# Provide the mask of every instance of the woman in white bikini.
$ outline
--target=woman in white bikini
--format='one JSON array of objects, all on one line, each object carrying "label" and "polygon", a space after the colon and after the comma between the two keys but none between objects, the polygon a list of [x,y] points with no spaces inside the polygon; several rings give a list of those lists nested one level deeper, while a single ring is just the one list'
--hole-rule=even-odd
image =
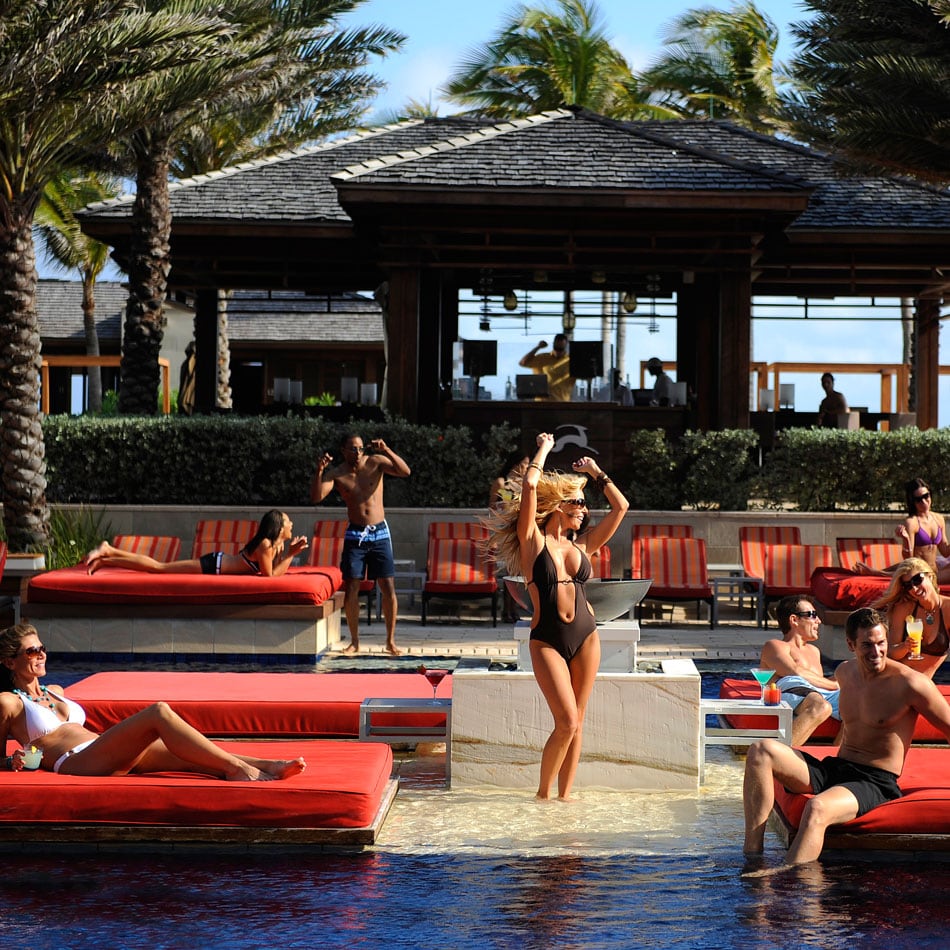
[{"label": "woman in white bikini", "polygon": [[286,572],[294,557],[309,545],[304,536],[292,538],[293,524],[287,513],[274,509],[264,515],[254,536],[238,554],[232,555],[221,552],[210,552],[198,558],[165,562],[158,561],[150,557],[118,549],[104,541],[86,556],[85,562],[90,575],[105,566],[152,573],[253,574],[268,576],[281,576]]},{"label": "woman in white bikini", "polygon": [[61,687],[41,685],[40,679],[46,675],[46,652],[33,625],[21,623],[0,633],[0,740],[14,739],[22,747],[0,761],[4,769],[18,772],[24,768],[25,751],[33,747],[42,753],[41,767],[49,771],[75,775],[102,776],[157,772],[189,772],[210,775],[233,781],[262,781],[288,778],[305,770],[304,758],[289,760],[268,760],[235,755],[223,750],[187,723],[164,702],[155,703],[99,735],[84,727],[85,715],[83,708],[65,697]]}]

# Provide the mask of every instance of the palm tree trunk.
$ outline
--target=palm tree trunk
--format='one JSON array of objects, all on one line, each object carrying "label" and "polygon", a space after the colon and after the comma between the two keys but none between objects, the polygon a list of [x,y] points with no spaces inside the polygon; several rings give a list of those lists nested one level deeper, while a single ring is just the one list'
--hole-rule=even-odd
[{"label": "palm tree trunk", "polygon": [[37,280],[31,223],[38,195],[30,201],[6,203],[0,211],[0,389],[0,498],[3,504],[3,520],[10,551],[41,551],[49,542],[49,511],[47,503],[45,449],[39,407],[39,383],[41,363],[41,344],[35,299]]},{"label": "palm tree trunk", "polygon": [[216,408],[230,410],[232,406],[232,391],[230,385],[230,352],[228,330],[228,303],[231,296],[231,291],[219,288],[217,306],[217,365]]},{"label": "palm tree trunk", "polygon": [[902,337],[902,362],[910,365],[911,371],[908,382],[907,404],[909,411],[916,411],[916,357],[914,343],[915,314],[914,301],[910,298],[901,298],[900,304]]},{"label": "palm tree trunk", "polygon": [[[95,319],[95,276],[86,269],[83,273],[83,318],[86,356],[100,356],[100,351]],[[87,375],[87,399],[88,410],[92,412],[100,412],[102,407],[102,369],[94,366],[89,368]]]},{"label": "palm tree trunk", "polygon": [[129,267],[130,289],[123,335],[119,412],[131,414],[156,414],[158,407],[157,395],[160,381],[159,358],[165,325],[164,302],[170,265],[169,250],[171,219],[168,183],[170,156],[167,140],[145,134],[137,145],[137,189],[133,209]]}]

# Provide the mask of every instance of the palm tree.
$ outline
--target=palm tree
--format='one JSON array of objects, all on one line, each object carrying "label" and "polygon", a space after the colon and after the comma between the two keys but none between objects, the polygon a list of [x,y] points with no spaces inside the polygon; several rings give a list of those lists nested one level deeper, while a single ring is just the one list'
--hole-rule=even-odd
[{"label": "palm tree", "polygon": [[806,5],[818,14],[812,21],[794,25],[793,30],[799,41],[799,51],[791,68],[803,91],[790,103],[795,132],[805,140],[844,154],[863,171],[913,175],[942,185],[950,181],[950,140],[947,135],[947,118],[950,112],[950,0],[808,0]]},{"label": "palm tree", "polygon": [[[235,114],[246,129],[253,129],[256,115],[260,124],[252,138],[268,144],[264,154],[354,126],[365,109],[364,102],[379,89],[379,80],[362,70],[371,55],[383,55],[399,48],[404,38],[396,32],[375,27],[338,32],[331,30],[335,18],[356,8],[363,0],[236,0],[222,9],[237,32],[220,57],[201,70],[191,69],[178,90],[184,94],[168,106],[161,121],[142,126],[126,141],[138,184],[133,208],[129,266],[130,292],[124,327],[119,408],[122,413],[155,413],[159,370],[158,360],[164,329],[163,305],[170,268],[169,246],[171,221],[168,185],[177,142],[197,125],[203,125],[222,115]],[[147,0],[147,7],[165,7],[164,0]],[[204,6],[203,0],[182,0],[198,9]],[[250,139],[237,137],[243,149]],[[244,150],[231,160],[246,158]],[[221,152],[207,151],[219,160]],[[190,159],[199,153],[192,147]]]},{"label": "palm tree", "polygon": [[145,15],[128,0],[0,0],[0,116],[0,326],[0,495],[7,538],[13,551],[42,549],[49,537],[49,512],[46,499],[46,464],[39,406],[40,343],[35,297],[37,279],[32,224],[45,186],[66,168],[81,167],[89,155],[107,148],[125,130],[158,114],[162,83],[171,67],[204,59],[223,32],[223,24],[213,16],[165,12]]},{"label": "palm tree", "polygon": [[516,9],[495,37],[473,51],[443,88],[444,95],[482,116],[502,118],[533,114],[570,105],[581,106],[615,118],[653,117],[657,114],[642,95],[626,60],[612,45],[602,25],[598,8],[594,0],[558,0],[558,10],[522,6]]},{"label": "palm tree", "polygon": [[[100,352],[95,320],[95,282],[109,260],[109,246],[86,235],[81,231],[75,212],[89,203],[117,196],[120,191],[117,183],[94,172],[77,176],[68,172],[58,176],[45,187],[35,218],[38,232],[49,260],[65,270],[79,270],[83,289],[82,304],[86,356],[98,356]],[[91,367],[88,373],[88,410],[96,412],[102,409],[102,377],[99,368]]]},{"label": "palm tree", "polygon": [[780,36],[774,23],[750,2],[734,5],[731,11],[703,8],[689,10],[674,20],[663,36],[668,49],[641,77],[643,83],[661,103],[680,116],[723,118],[759,131],[774,132],[783,129],[780,98],[777,87],[787,80],[774,58]]}]

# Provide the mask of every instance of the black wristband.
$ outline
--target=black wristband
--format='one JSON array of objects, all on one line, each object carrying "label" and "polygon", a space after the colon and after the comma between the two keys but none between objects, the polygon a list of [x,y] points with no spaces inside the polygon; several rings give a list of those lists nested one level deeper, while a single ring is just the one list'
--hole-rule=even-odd
[{"label": "black wristband", "polygon": [[603,490],[607,484],[611,483],[611,479],[604,473],[601,473],[595,480],[595,482],[600,489]]}]

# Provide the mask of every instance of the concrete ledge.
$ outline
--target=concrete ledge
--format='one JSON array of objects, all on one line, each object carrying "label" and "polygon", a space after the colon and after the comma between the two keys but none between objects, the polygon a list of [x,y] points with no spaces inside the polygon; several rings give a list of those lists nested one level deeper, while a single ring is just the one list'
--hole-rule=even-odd
[{"label": "concrete ledge", "polygon": [[[660,673],[598,673],[588,709],[576,786],[632,790],[698,790],[700,769],[700,676],[691,660],[680,660]],[[487,786],[514,788],[537,788],[541,751],[552,727],[552,718],[532,673],[458,669],[453,676],[452,779],[453,788]]]}]

